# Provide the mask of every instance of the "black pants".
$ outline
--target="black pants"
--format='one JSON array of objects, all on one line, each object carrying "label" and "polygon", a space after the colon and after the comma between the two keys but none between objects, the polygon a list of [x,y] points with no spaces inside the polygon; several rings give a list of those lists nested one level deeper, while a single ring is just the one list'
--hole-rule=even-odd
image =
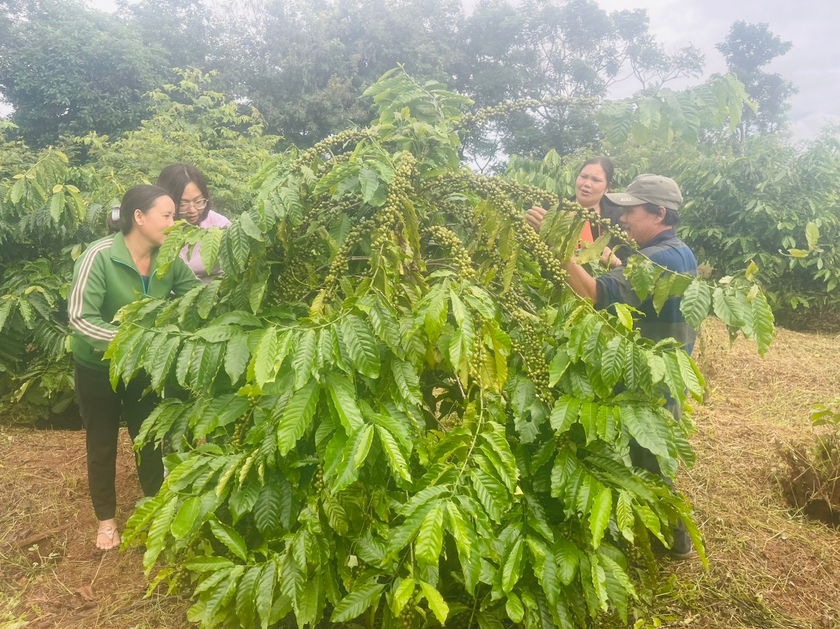
[{"label": "black pants", "polygon": [[[630,439],[630,458],[633,465],[640,467],[661,477],[672,490],[674,489],[673,481],[662,473],[659,463],[655,455],[640,445],[635,439]],[[691,550],[693,544],[682,520],[678,520],[677,525],[671,528],[674,540],[672,550],[677,553],[685,553]],[[665,408],[670,411],[678,422],[681,417],[681,409],[677,403],[669,398]]]},{"label": "black pants", "polygon": [[[86,446],[89,487],[94,510],[99,521],[115,518],[116,504],[116,464],[119,426],[121,418],[125,418],[132,440],[136,437],[143,422],[147,418],[159,401],[153,394],[141,398],[143,391],[150,385],[147,377],[136,378],[126,388],[121,382],[116,392],[112,389],[107,371],[94,370],[77,363],[75,367],[75,387],[82,421],[86,431]],[[160,450],[149,444],[135,458],[141,485],[145,496],[155,495],[163,482],[163,465]]]}]

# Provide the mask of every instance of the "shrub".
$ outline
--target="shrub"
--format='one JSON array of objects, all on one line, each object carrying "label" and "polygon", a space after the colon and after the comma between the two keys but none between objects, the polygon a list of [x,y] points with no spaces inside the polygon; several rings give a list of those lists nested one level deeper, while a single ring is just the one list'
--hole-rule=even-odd
[{"label": "shrub", "polygon": [[[421,627],[453,622],[493,627],[509,620],[531,627],[582,626],[611,607],[625,618],[634,592],[626,556],[635,551],[652,561],[649,534],[669,546],[675,520],[683,518],[703,558],[703,547],[688,504],[658,477],[628,462],[631,437],[655,454],[665,474],[693,461],[688,414],[678,421],[662,407],[664,396],[702,398],[704,382],[692,360],[672,340],[654,344],[634,332],[631,310],[597,311],[565,289],[563,265],[575,251],[586,217],[579,206],[555,215],[545,243],[524,223],[523,210],[536,202],[560,203],[545,191],[471,174],[458,161],[461,97],[398,72],[368,90],[381,111],[377,125],[336,135],[301,154],[291,152],[267,164],[256,180],[255,204],[224,231],[184,227],[171,233],[159,256],[161,274],[183,245],[200,242],[205,265],[220,263],[226,275],[176,300],[145,300],[123,308],[119,334],[108,350],[113,383],[147,370],[157,391],[177,385],[190,395],[164,401],[144,424],[135,446],[166,438],[174,452],[165,461],[170,472],[160,492],[139,505],[124,534],[125,544],[145,544],[144,565],[148,573],[162,563],[155,580],[196,598],[188,618],[205,626],[270,626],[286,618],[300,625],[354,620],[385,627]],[[708,314],[713,292],[702,280],[679,276],[640,260],[630,272],[641,294],[684,295],[683,311],[696,324]],[[758,288],[748,294],[733,283],[715,288],[715,302],[750,316],[738,326],[767,346],[773,319]]]}]

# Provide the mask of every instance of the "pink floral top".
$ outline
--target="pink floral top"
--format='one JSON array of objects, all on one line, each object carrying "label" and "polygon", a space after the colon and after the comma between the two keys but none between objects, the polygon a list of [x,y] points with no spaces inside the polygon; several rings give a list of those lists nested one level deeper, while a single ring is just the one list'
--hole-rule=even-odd
[{"label": "pink floral top", "polygon": [[[206,284],[214,277],[220,276],[223,273],[218,265],[209,272],[205,268],[200,255],[200,243],[193,248],[192,256],[188,257],[188,247],[184,247],[181,252],[180,256],[193,271],[198,278]],[[228,226],[232,223],[226,217],[210,209],[207,216],[197,225],[202,228],[209,228],[215,226],[223,228]]]}]

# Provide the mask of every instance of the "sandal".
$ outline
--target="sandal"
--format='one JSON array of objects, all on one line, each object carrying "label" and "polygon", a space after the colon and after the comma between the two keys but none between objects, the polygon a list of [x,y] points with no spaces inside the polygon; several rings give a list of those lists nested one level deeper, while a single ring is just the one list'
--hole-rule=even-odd
[{"label": "sandal", "polygon": [[[99,550],[108,550],[119,547],[120,543],[120,538],[116,526],[109,525],[100,527],[97,532],[96,539],[96,545]],[[101,545],[99,541],[103,535],[108,541],[105,545]],[[115,541],[115,536],[116,538],[116,544]]]}]

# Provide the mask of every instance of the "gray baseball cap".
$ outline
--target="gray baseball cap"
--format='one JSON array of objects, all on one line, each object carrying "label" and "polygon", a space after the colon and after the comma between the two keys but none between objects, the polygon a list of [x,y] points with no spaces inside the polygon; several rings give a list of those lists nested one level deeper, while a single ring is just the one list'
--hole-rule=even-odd
[{"label": "gray baseball cap", "polygon": [[643,174],[638,176],[630,183],[625,192],[609,193],[605,195],[612,204],[624,207],[630,207],[650,203],[676,211],[683,202],[683,198],[678,185],[673,179],[659,175],[649,174]]}]

